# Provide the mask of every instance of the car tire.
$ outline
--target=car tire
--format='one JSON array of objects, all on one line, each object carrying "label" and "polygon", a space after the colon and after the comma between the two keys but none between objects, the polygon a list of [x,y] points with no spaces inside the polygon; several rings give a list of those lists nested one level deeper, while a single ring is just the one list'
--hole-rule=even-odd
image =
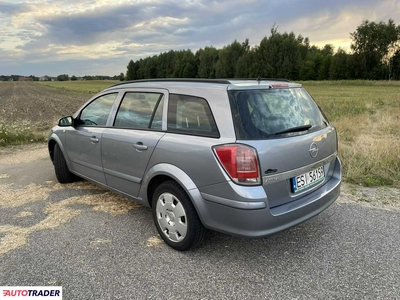
[{"label": "car tire", "polygon": [[156,227],[160,235],[167,244],[174,249],[180,251],[186,251],[199,245],[205,239],[206,230],[202,224],[191,200],[187,194],[177,182],[171,180],[164,182],[157,187],[153,195],[152,206],[153,219]]},{"label": "car tire", "polygon": [[75,175],[70,172],[69,170],[63,154],[58,144],[57,143],[54,147],[54,158],[53,162],[55,170],[55,172],[58,182],[63,184],[66,183],[71,183],[75,181],[76,181],[76,179]]}]

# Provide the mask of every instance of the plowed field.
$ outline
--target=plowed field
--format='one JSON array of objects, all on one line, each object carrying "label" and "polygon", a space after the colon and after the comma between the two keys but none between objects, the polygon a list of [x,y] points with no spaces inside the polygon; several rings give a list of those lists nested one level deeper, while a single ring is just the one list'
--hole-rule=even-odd
[{"label": "plowed field", "polygon": [[65,115],[69,115],[76,111],[82,104],[92,96],[89,94],[78,94],[66,91],[58,90],[44,86],[31,82],[0,82],[0,123],[20,123],[20,122],[32,124],[33,126],[44,130],[46,126],[51,126],[59,118]]}]

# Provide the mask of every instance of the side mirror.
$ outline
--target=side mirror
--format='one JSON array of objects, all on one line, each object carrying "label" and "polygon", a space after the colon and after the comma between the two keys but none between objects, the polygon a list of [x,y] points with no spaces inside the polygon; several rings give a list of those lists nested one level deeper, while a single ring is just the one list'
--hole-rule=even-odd
[{"label": "side mirror", "polygon": [[62,127],[73,126],[74,121],[72,117],[73,116],[66,116],[68,117],[64,117],[59,120],[58,125],[58,126]]}]

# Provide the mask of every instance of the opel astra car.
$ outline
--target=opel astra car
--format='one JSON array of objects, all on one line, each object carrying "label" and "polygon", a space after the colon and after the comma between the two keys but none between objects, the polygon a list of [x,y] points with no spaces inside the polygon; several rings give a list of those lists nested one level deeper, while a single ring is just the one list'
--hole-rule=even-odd
[{"label": "opel astra car", "polygon": [[337,154],[338,144],[336,131],[311,97],[300,84],[275,79],[221,80],[158,79],[126,82],[109,87],[92,98],[73,115],[60,119],[58,126],[52,128],[48,143],[49,154],[54,165],[57,178],[60,183],[71,183],[78,177],[87,179],[151,208],[155,225],[160,235],[168,245],[177,250],[186,250],[196,246],[203,240],[207,229],[241,237],[260,238],[279,232],[314,217],[333,203],[340,194],[341,164]]}]

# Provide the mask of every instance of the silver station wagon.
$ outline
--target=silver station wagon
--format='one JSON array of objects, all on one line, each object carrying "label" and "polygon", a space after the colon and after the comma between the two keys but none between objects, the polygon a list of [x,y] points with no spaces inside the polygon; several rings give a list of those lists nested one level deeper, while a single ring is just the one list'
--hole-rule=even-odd
[{"label": "silver station wagon", "polygon": [[291,227],[319,214],[335,201],[340,194],[341,164],[337,154],[338,144],[336,131],[307,92],[300,85],[284,80],[259,78],[246,80],[161,79],[126,82],[109,87],[92,98],[73,115],[60,119],[58,126],[52,128],[48,143],[49,154],[54,165],[57,178],[60,183],[68,183],[76,180],[76,176],[92,181],[151,208],[155,225],[160,235],[168,245],[177,250],[187,250],[199,244],[205,238],[206,228],[232,235],[253,238],[265,237]]}]

